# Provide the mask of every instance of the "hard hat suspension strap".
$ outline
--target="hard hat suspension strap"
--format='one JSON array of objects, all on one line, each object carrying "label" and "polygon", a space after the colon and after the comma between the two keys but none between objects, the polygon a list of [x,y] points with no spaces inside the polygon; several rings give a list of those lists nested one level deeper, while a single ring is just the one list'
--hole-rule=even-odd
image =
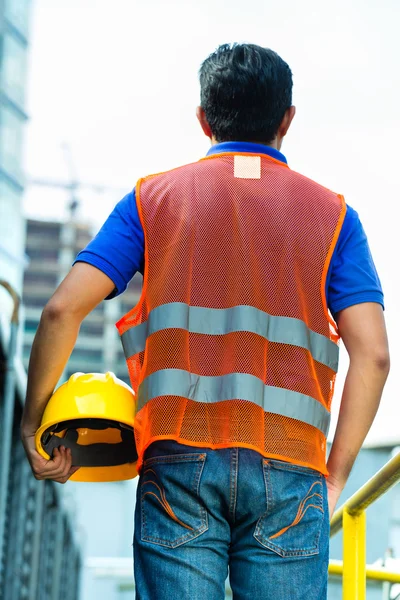
[{"label": "hard hat suspension strap", "polygon": [[[101,419],[77,419],[56,424],[48,428],[42,435],[42,445],[45,450],[51,457],[55,448],[62,446],[71,449],[72,455],[73,466],[86,467],[103,467],[114,466],[137,461],[137,455],[134,437],[132,428],[127,425]],[[85,445],[78,443],[79,437],[78,429],[83,428],[101,430],[110,428],[117,429],[120,431],[122,441],[118,443],[96,443]],[[62,438],[55,434],[65,431],[65,435]]]}]

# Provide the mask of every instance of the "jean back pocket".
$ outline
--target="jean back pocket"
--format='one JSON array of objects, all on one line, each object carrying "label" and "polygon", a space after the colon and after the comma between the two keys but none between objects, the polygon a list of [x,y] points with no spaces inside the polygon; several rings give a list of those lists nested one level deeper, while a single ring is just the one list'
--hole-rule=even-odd
[{"label": "jean back pocket", "polygon": [[322,527],[325,518],[329,518],[326,506],[326,485],[324,477],[314,470],[284,462],[266,459],[263,463],[263,469],[266,492],[267,510],[259,519],[255,530],[254,536],[260,544],[283,557],[296,556],[311,556],[319,553],[319,545]]},{"label": "jean back pocket", "polygon": [[207,513],[200,499],[199,494],[200,481],[206,458],[206,454],[191,453],[187,454],[160,456],[150,458],[144,462],[142,473],[139,484],[140,488],[141,510],[141,540],[171,548],[179,546],[199,536],[208,529]]}]

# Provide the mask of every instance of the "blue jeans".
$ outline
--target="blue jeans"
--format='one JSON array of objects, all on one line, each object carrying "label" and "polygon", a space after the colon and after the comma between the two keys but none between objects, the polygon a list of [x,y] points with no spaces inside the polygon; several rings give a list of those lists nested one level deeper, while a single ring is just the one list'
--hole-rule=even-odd
[{"label": "blue jeans", "polygon": [[138,487],[135,521],[134,550],[134,565],[137,600],[224,600],[228,572],[234,600],[326,600],[329,545],[329,516],[325,478],[316,471],[276,460],[265,459],[255,451],[239,448],[213,450],[185,446],[172,441],[161,441],[153,444],[147,449]]}]

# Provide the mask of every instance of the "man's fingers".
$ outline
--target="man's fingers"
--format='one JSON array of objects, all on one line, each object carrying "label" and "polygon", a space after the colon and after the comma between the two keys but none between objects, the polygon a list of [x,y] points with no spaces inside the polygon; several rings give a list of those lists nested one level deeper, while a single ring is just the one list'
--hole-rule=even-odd
[{"label": "man's fingers", "polygon": [[54,449],[52,458],[47,460],[37,452],[35,445],[34,436],[24,436],[23,442],[32,470],[33,474],[37,480],[43,480],[50,479],[64,483],[77,471],[78,467],[72,467],[72,455],[71,450],[62,446]]},{"label": "man's fingers", "polygon": [[55,481],[62,484],[66,483],[70,478],[72,475],[78,471],[80,467],[73,467],[71,466],[69,470],[66,474],[59,478],[53,480]]},{"label": "man's fingers", "polygon": [[53,458],[48,461],[45,465],[42,465],[38,468],[34,469],[34,474],[37,479],[49,479],[58,480],[67,477],[72,465],[72,457],[70,449],[66,449],[63,447],[55,448],[53,452]]},{"label": "man's fingers", "polygon": [[61,447],[53,449],[53,457],[49,459],[45,466],[45,470],[48,472],[53,471],[57,471],[62,467],[65,460],[65,455],[63,449]]},{"label": "man's fingers", "polygon": [[54,473],[58,473],[62,472],[65,466],[66,458],[65,450],[61,447],[54,449],[52,458],[47,462],[43,470],[47,474]]},{"label": "man's fingers", "polygon": [[68,477],[72,467],[72,455],[71,451],[68,447],[65,452],[65,462],[63,470],[63,475],[64,477]]}]

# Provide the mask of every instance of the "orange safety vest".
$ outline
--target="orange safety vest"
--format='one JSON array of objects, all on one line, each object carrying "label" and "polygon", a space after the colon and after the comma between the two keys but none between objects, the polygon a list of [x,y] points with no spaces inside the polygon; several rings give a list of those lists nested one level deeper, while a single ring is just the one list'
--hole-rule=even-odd
[{"label": "orange safety vest", "polygon": [[343,198],[288,168],[285,164],[270,157],[251,154],[226,153],[211,156],[192,164],[139,180],[136,189],[137,203],[145,238],[145,270],[142,294],[138,304],[116,324],[121,336],[132,386],[137,396],[135,435],[140,469],[145,449],[155,440],[172,439],[189,446],[213,448],[244,447],[258,451],[261,455],[310,467],[326,474],[326,439],[338,360],[339,331],[328,311],[325,290],[326,276],[346,211]]}]

